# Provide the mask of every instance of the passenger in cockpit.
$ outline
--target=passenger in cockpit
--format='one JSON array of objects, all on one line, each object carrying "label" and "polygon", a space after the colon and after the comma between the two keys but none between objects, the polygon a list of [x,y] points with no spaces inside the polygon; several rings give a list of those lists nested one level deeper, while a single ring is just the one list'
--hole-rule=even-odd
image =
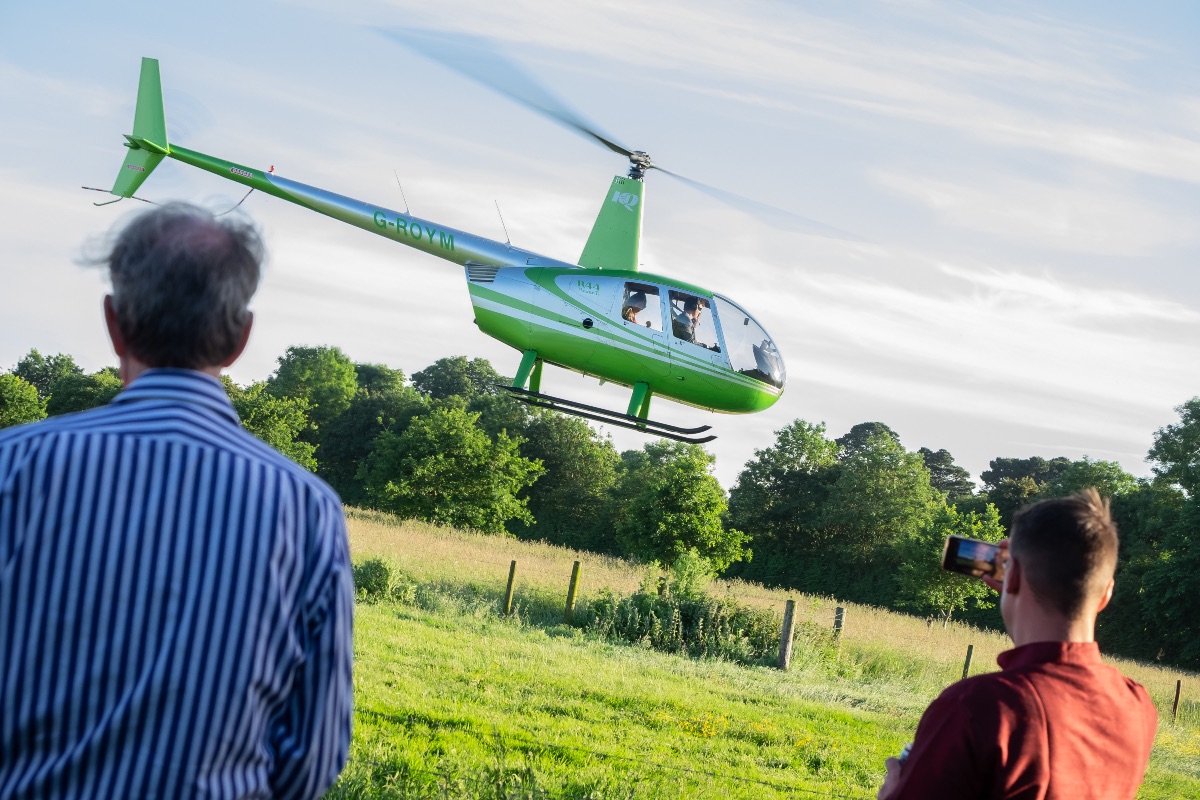
[{"label": "passenger in cockpit", "polygon": [[637,314],[646,308],[647,302],[646,295],[642,292],[635,292],[628,297],[622,311],[622,315],[623,319],[632,323],[638,324]]}]

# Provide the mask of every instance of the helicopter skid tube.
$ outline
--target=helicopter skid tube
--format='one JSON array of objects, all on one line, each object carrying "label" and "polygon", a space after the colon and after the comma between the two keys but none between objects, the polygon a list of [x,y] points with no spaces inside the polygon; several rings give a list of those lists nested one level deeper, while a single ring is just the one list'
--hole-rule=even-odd
[{"label": "helicopter skid tube", "polygon": [[716,435],[700,437],[694,435],[709,431],[712,427],[707,425],[694,428],[684,428],[657,421],[634,416],[573,401],[555,397],[517,387],[503,385],[502,388],[514,395],[516,400],[533,406],[552,409],[568,414],[687,443],[701,444],[716,440]]}]

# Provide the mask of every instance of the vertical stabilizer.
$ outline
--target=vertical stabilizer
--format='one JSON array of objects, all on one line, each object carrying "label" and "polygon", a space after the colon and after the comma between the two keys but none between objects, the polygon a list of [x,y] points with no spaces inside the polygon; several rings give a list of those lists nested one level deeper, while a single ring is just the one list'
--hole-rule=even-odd
[{"label": "vertical stabilizer", "polygon": [[639,267],[638,258],[642,226],[644,185],[642,181],[627,177],[618,176],[614,179],[578,262],[581,267],[637,271]]},{"label": "vertical stabilizer", "polygon": [[154,169],[170,151],[168,143],[158,60],[149,58],[143,58],[132,134],[126,137],[129,150],[124,163],[114,183],[111,193],[120,197],[131,197]]}]

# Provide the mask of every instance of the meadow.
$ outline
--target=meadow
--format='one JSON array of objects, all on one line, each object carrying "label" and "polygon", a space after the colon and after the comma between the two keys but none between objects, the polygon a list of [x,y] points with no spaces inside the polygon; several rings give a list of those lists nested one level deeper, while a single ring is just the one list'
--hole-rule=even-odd
[{"label": "meadow", "polygon": [[[356,622],[356,712],[350,763],[329,797],[664,798],[874,797],[885,758],[900,751],[929,700],[961,675],[967,646],[973,645],[972,674],[995,669],[995,655],[1008,646],[1006,637],[952,622],[948,626],[868,607],[847,605],[845,627],[834,649],[797,640],[790,671],[658,652],[645,646],[615,643],[562,622],[572,562],[582,562],[577,612],[606,591],[629,595],[657,577],[628,562],[543,544],[468,533],[351,510],[350,529],[354,561],[379,558],[390,566],[388,599],[358,604]],[[1200,797],[1200,676],[1114,659],[1109,662],[1147,686],[1159,709],[1160,728],[1141,798]],[[798,620],[830,629],[838,602],[738,582],[712,581],[706,591],[781,614],[786,599],[796,600]],[[504,619],[501,608],[510,562],[518,561],[513,617]],[[1171,724],[1176,679],[1183,679],[1184,694],[1177,723]]]}]

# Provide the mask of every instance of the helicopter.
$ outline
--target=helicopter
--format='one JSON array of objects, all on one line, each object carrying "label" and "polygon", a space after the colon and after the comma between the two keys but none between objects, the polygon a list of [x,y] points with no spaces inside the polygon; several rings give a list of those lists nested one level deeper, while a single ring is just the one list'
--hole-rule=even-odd
[{"label": "helicopter", "polygon": [[[516,98],[629,159],[628,173],[614,176],[581,254],[573,264],[378,205],[347,197],[261,170],[191,150],[168,141],[158,59],[143,57],[132,133],[124,136],[129,151],[110,192],[119,200],[132,197],[166,157],[234,181],[256,190],[462,266],[478,329],[522,353],[512,385],[501,387],[523,403],[675,440],[699,444],[714,440],[709,424],[687,429],[648,417],[654,395],[717,413],[755,413],[771,407],[783,394],[786,379],[785,364],[777,345],[751,313],[726,296],[674,278],[640,272],[638,258],[644,206],[644,176],[655,169],[715,194],[737,197],[660,168],[644,151],[628,149],[583,123],[545,96]],[[630,399],[624,413],[542,393],[543,364],[550,364],[631,389]]]}]

